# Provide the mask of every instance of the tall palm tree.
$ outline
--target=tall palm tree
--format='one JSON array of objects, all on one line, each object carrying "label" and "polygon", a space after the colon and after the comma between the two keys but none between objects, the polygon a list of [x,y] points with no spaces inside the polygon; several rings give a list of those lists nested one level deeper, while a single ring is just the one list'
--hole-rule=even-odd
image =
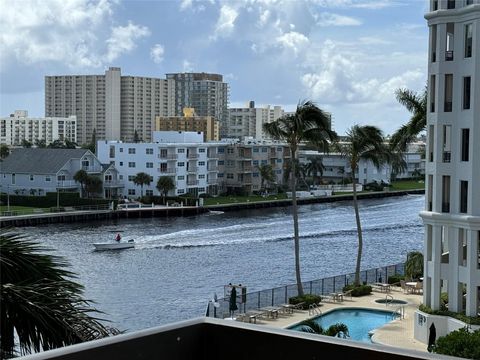
[{"label": "tall palm tree", "polygon": [[261,179],[261,192],[262,190],[263,192],[265,183],[268,185],[269,183],[273,183],[275,180],[275,175],[272,166],[269,164],[265,164],[263,165],[259,165],[258,168]]},{"label": "tall palm tree", "polygon": [[83,196],[85,191],[85,186],[89,178],[89,176],[87,172],[85,170],[81,169],[82,170],[78,170],[74,175],[73,179],[80,184],[81,188],[81,194],[79,195]]},{"label": "tall palm tree", "polygon": [[141,197],[143,197],[143,186],[146,185],[150,185],[152,181],[152,177],[148,174],[144,172],[140,172],[138,173],[137,173],[133,180],[134,184],[140,186],[141,188]]},{"label": "tall palm tree", "polygon": [[312,176],[314,186],[316,183],[315,179],[316,181],[317,174],[323,175],[323,171],[325,170],[321,157],[310,157],[308,160],[310,161],[306,164],[306,168],[308,176]]},{"label": "tall palm tree", "polygon": [[339,151],[343,156],[347,158],[352,172],[353,188],[353,203],[355,214],[358,237],[358,249],[354,284],[358,286],[360,282],[360,269],[363,245],[362,231],[359,213],[356,186],[356,175],[358,172],[358,166],[361,159],[372,162],[378,169],[383,164],[389,162],[390,154],[388,147],[384,143],[384,139],[381,130],[373,126],[365,126],[355,125],[347,131],[345,142],[337,145]]},{"label": "tall palm tree", "polygon": [[156,186],[157,190],[161,193],[163,194],[163,199],[165,205],[165,200],[166,196],[171,189],[172,191],[175,187],[175,184],[173,179],[169,176],[160,176],[158,180]]},{"label": "tall palm tree", "polygon": [[1,229],[0,234],[0,275],[1,283],[0,300],[2,305],[0,309],[0,358],[15,356],[17,345],[20,351],[20,355],[46,350],[91,340],[108,336],[118,331],[104,326],[98,318],[88,315],[99,311],[90,306],[90,301],[83,298],[83,286],[71,280],[75,275],[67,269],[68,264],[60,257],[54,256],[46,253],[46,249],[38,244],[27,240],[20,235]]},{"label": "tall palm tree", "polygon": [[424,257],[422,252],[418,251],[412,251],[407,254],[407,259],[405,263],[405,274],[408,278],[413,279],[421,277],[423,275],[424,261]]},{"label": "tall palm tree", "polygon": [[334,337],[349,338],[349,333],[348,326],[343,323],[338,323],[331,325],[328,329],[324,329],[316,322],[312,319],[308,319],[303,321],[298,325],[302,325],[301,331],[311,333],[330,336]]},{"label": "tall palm tree", "polygon": [[[296,161],[298,158],[298,151],[299,147],[302,142],[309,142],[319,146],[328,146],[328,141],[336,140],[336,133],[330,130],[330,120],[326,113],[309,100],[298,103],[295,113],[286,115],[270,123],[265,123],[263,126],[265,133],[275,139],[285,141],[288,145],[290,149],[292,160],[292,174],[296,174]],[[303,288],[301,280],[300,267],[299,244],[298,211],[296,193],[296,176],[291,176],[292,200],[292,212],[294,227],[295,270],[297,283],[298,295],[303,295]]]},{"label": "tall palm tree", "polygon": [[414,141],[418,134],[426,128],[427,106],[427,88],[422,92],[417,94],[411,90],[405,89],[397,89],[395,95],[398,102],[405,106],[412,116],[408,123],[401,126],[392,136],[390,140],[391,147],[405,153],[408,143]]}]

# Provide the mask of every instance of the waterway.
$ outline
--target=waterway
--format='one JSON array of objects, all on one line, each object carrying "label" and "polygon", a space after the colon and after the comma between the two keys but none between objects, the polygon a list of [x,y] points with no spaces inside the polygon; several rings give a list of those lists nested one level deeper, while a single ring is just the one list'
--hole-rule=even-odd
[{"label": "waterway", "polygon": [[[206,304],[213,294],[223,295],[223,284],[240,283],[247,286],[249,292],[288,284],[295,282],[293,251],[291,207],[229,212],[214,212],[193,217],[177,218],[132,219],[76,224],[57,224],[23,228],[22,232],[52,249],[54,254],[63,256],[71,263],[71,270],[78,274],[77,281],[85,285],[85,297],[95,301],[96,307],[106,313],[103,317],[111,320],[111,325],[128,332],[203,315]],[[306,281],[354,271],[357,246],[355,219],[351,202],[330,203],[299,206],[300,220],[302,280]],[[398,263],[405,260],[406,252],[423,248],[423,226],[418,214],[424,207],[424,196],[410,196],[365,200],[360,202],[360,211],[364,233],[364,252],[362,265],[364,269]],[[116,252],[95,252],[92,243],[111,241],[120,229],[124,239],[135,238],[136,249]]]}]

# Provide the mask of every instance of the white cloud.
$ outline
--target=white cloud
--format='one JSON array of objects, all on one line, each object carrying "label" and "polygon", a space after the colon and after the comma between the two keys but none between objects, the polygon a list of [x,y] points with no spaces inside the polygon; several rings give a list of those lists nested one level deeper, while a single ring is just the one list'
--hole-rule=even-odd
[{"label": "white cloud", "polygon": [[363,44],[368,45],[388,45],[392,44],[392,42],[378,37],[372,37],[364,36],[366,37],[361,37],[357,40]]},{"label": "white cloud", "polygon": [[193,1],[191,0],[182,0],[180,4],[180,10],[183,11],[188,9],[192,7]]},{"label": "white cloud", "polygon": [[220,14],[215,27],[213,36],[210,38],[215,41],[219,37],[228,37],[233,31],[235,27],[235,21],[238,16],[238,11],[231,7],[227,5],[223,5],[220,10]]},{"label": "white cloud", "polygon": [[117,59],[122,53],[127,53],[133,50],[136,46],[135,40],[149,35],[150,33],[147,27],[136,25],[130,22],[129,22],[127,26],[119,26],[112,28],[112,30],[110,38],[106,40],[107,46],[107,52],[104,59],[108,62],[111,62]]},{"label": "white cloud", "polygon": [[323,26],[359,26],[363,22],[358,19],[351,17],[339,15],[337,14],[324,12],[319,15],[317,21],[318,25]]},{"label": "white cloud", "polygon": [[194,64],[189,61],[185,59],[184,61],[183,59],[183,72],[192,72],[194,69]]},{"label": "white cloud", "polygon": [[164,52],[164,46],[163,46],[160,44],[156,44],[151,48],[150,55],[151,57],[154,62],[154,63],[158,64],[162,62],[165,50]]},{"label": "white cloud", "polygon": [[295,31],[291,31],[280,36],[276,38],[277,43],[282,47],[286,49],[292,50],[296,57],[299,52],[303,50],[310,42],[308,38],[304,35]]}]

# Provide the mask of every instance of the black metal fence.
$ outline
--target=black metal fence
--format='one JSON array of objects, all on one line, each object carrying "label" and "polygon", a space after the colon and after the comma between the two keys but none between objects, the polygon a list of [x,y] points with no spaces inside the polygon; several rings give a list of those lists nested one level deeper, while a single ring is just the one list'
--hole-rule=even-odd
[{"label": "black metal fence", "polygon": [[[237,293],[238,312],[244,312],[258,309],[268,306],[276,306],[288,303],[289,298],[298,295],[296,283],[284,286],[253,292],[245,294]],[[341,291],[343,287],[353,282],[355,273],[346,274],[304,282],[303,283],[304,294],[308,294],[323,295]],[[361,271],[360,278],[363,283],[387,282],[390,276],[404,274],[404,263],[400,263],[392,265]],[[229,298],[222,298],[217,300],[217,304],[211,301],[207,304],[206,317],[224,318],[229,316]]]}]

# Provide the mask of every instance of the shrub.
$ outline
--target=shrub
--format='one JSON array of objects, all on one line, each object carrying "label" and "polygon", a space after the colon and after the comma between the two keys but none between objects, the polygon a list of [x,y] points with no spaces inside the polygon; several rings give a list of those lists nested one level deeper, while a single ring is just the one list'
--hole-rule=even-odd
[{"label": "shrub", "polygon": [[354,284],[350,284],[352,285],[348,285],[343,288],[343,292],[345,292],[351,290],[353,291],[351,293],[353,297],[358,297],[366,295],[369,295],[372,291],[372,287],[369,285],[362,285],[355,287]]},{"label": "shrub", "polygon": [[380,184],[375,181],[368,183],[364,185],[364,190],[371,191],[382,191],[384,186],[383,184]]},{"label": "shrub", "polygon": [[433,310],[429,307],[423,304],[419,305],[419,310],[425,313],[434,315],[447,316],[457,319],[467,324],[474,325],[480,325],[480,317],[473,317],[467,316],[461,313],[457,313],[445,310]]},{"label": "shrub", "polygon": [[400,283],[400,281],[405,279],[405,277],[406,276],[397,274],[388,277],[388,284],[395,284]]},{"label": "shrub", "polygon": [[[14,195],[10,195],[10,205],[33,207],[46,208],[52,207],[56,207],[57,201],[57,192],[50,192],[43,196]],[[80,198],[79,193],[75,192],[59,192],[60,206],[72,206],[93,205],[108,204],[113,200],[103,199],[94,199]]]},{"label": "shrub", "polygon": [[438,338],[431,350],[435,353],[471,359],[480,359],[480,329],[470,333],[467,328],[463,328],[452,332],[445,336]]},{"label": "shrub", "polygon": [[290,297],[289,299],[289,303],[295,305],[303,302],[304,303],[302,307],[304,310],[308,309],[310,305],[314,304],[318,304],[322,300],[321,296],[317,295],[310,294],[306,294],[302,296],[298,296]]}]

